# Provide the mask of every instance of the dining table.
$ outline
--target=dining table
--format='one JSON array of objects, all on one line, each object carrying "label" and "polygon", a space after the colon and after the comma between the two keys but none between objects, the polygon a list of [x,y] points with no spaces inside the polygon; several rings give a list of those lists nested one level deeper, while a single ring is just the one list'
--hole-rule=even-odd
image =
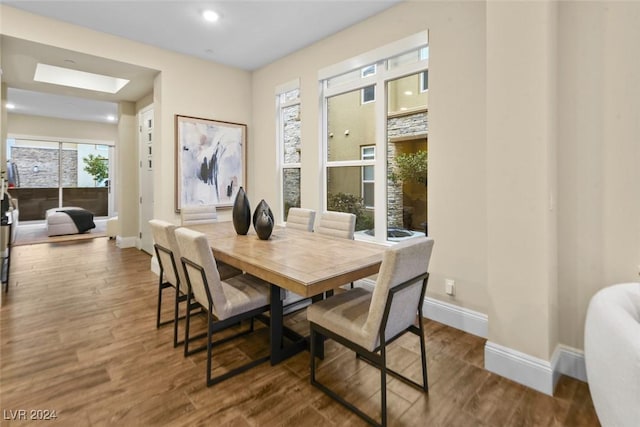
[{"label": "dining table", "polygon": [[268,240],[261,240],[252,228],[246,235],[237,235],[232,222],[218,222],[206,224],[189,225],[188,228],[201,232],[206,235],[215,259],[219,262],[223,262],[270,283],[270,362],[274,365],[309,347],[306,338],[284,326],[283,300],[287,291],[293,292],[305,298],[320,299],[326,293],[349,283],[377,274],[381,264],[385,246],[377,243],[345,239],[302,230],[292,229],[281,226],[275,226]]}]

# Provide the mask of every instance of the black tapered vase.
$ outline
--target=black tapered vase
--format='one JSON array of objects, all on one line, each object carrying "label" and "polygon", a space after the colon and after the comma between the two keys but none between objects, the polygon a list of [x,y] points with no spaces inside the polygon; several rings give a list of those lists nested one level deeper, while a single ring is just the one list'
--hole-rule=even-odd
[{"label": "black tapered vase", "polygon": [[274,226],[274,217],[272,212],[269,206],[263,198],[256,208],[253,215],[253,225],[259,238],[263,240],[267,240],[270,236]]},{"label": "black tapered vase", "polygon": [[268,212],[263,210],[256,220],[254,227],[258,236],[262,240],[268,240],[272,232],[274,225],[273,219],[269,216]]},{"label": "black tapered vase", "polygon": [[251,223],[251,210],[249,202],[243,187],[240,187],[237,194],[232,210],[232,218],[235,231],[240,235],[245,235],[248,233]]}]

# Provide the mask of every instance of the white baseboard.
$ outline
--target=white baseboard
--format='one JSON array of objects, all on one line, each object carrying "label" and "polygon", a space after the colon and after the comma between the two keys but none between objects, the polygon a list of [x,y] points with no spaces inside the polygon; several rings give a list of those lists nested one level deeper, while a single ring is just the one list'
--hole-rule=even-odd
[{"label": "white baseboard", "polygon": [[[427,297],[423,301],[423,313],[424,317],[480,337],[487,338],[488,334],[488,319],[487,315],[468,309]],[[365,288],[372,292],[376,282],[368,278],[356,282],[355,286]]]},{"label": "white baseboard", "polygon": [[[558,354],[554,372],[557,375],[565,375],[587,383],[586,365],[584,353],[583,351],[560,344],[556,348],[554,355]],[[554,360],[555,356],[551,358]]]},{"label": "white baseboard", "polygon": [[156,256],[155,255],[151,258],[150,263],[150,267],[151,271],[157,275],[160,275],[160,268],[158,260]]},{"label": "white baseboard", "polygon": [[116,245],[120,248],[124,248],[137,247],[137,238],[134,236],[127,237],[123,237],[118,235],[117,237],[116,235]]},{"label": "white baseboard", "polygon": [[439,322],[471,334],[484,338],[488,338],[488,315],[435,299],[426,297],[423,303],[423,313],[426,318]]},{"label": "white baseboard", "polygon": [[515,350],[488,341],[485,345],[485,369],[546,394],[552,396],[560,376],[565,375],[587,383],[586,369],[583,352],[563,345],[558,345],[553,354],[550,361],[543,360]]},{"label": "white baseboard", "polygon": [[537,358],[510,348],[499,345],[488,340],[485,345],[485,369],[548,395],[552,395],[557,379],[552,366],[552,362]]},{"label": "white baseboard", "polygon": [[[561,374],[583,381],[587,382],[584,352],[562,345],[558,345],[554,352],[550,361],[539,359],[518,351],[487,341],[485,348],[485,369],[551,396]],[[427,318],[483,338],[488,338],[488,316],[484,314],[432,298],[425,298],[423,305],[423,314]],[[356,281],[356,285],[372,291],[375,285],[375,281],[368,279]]]}]

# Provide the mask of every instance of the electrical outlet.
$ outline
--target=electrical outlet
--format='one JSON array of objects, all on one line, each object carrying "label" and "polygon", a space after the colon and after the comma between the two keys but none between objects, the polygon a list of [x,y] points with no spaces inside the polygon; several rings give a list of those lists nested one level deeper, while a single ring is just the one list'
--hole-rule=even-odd
[{"label": "electrical outlet", "polygon": [[446,294],[453,296],[455,295],[455,281],[452,279],[446,279],[445,282],[445,290]]}]

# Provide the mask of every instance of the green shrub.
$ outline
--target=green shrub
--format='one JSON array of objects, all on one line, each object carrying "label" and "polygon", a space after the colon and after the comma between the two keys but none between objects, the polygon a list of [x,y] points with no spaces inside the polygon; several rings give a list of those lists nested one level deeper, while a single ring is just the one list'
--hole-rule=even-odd
[{"label": "green shrub", "polygon": [[374,227],[374,220],[371,214],[366,211],[363,203],[363,199],[355,195],[340,192],[333,194],[328,194],[327,206],[329,211],[347,212],[356,215],[356,231],[371,229]]}]

